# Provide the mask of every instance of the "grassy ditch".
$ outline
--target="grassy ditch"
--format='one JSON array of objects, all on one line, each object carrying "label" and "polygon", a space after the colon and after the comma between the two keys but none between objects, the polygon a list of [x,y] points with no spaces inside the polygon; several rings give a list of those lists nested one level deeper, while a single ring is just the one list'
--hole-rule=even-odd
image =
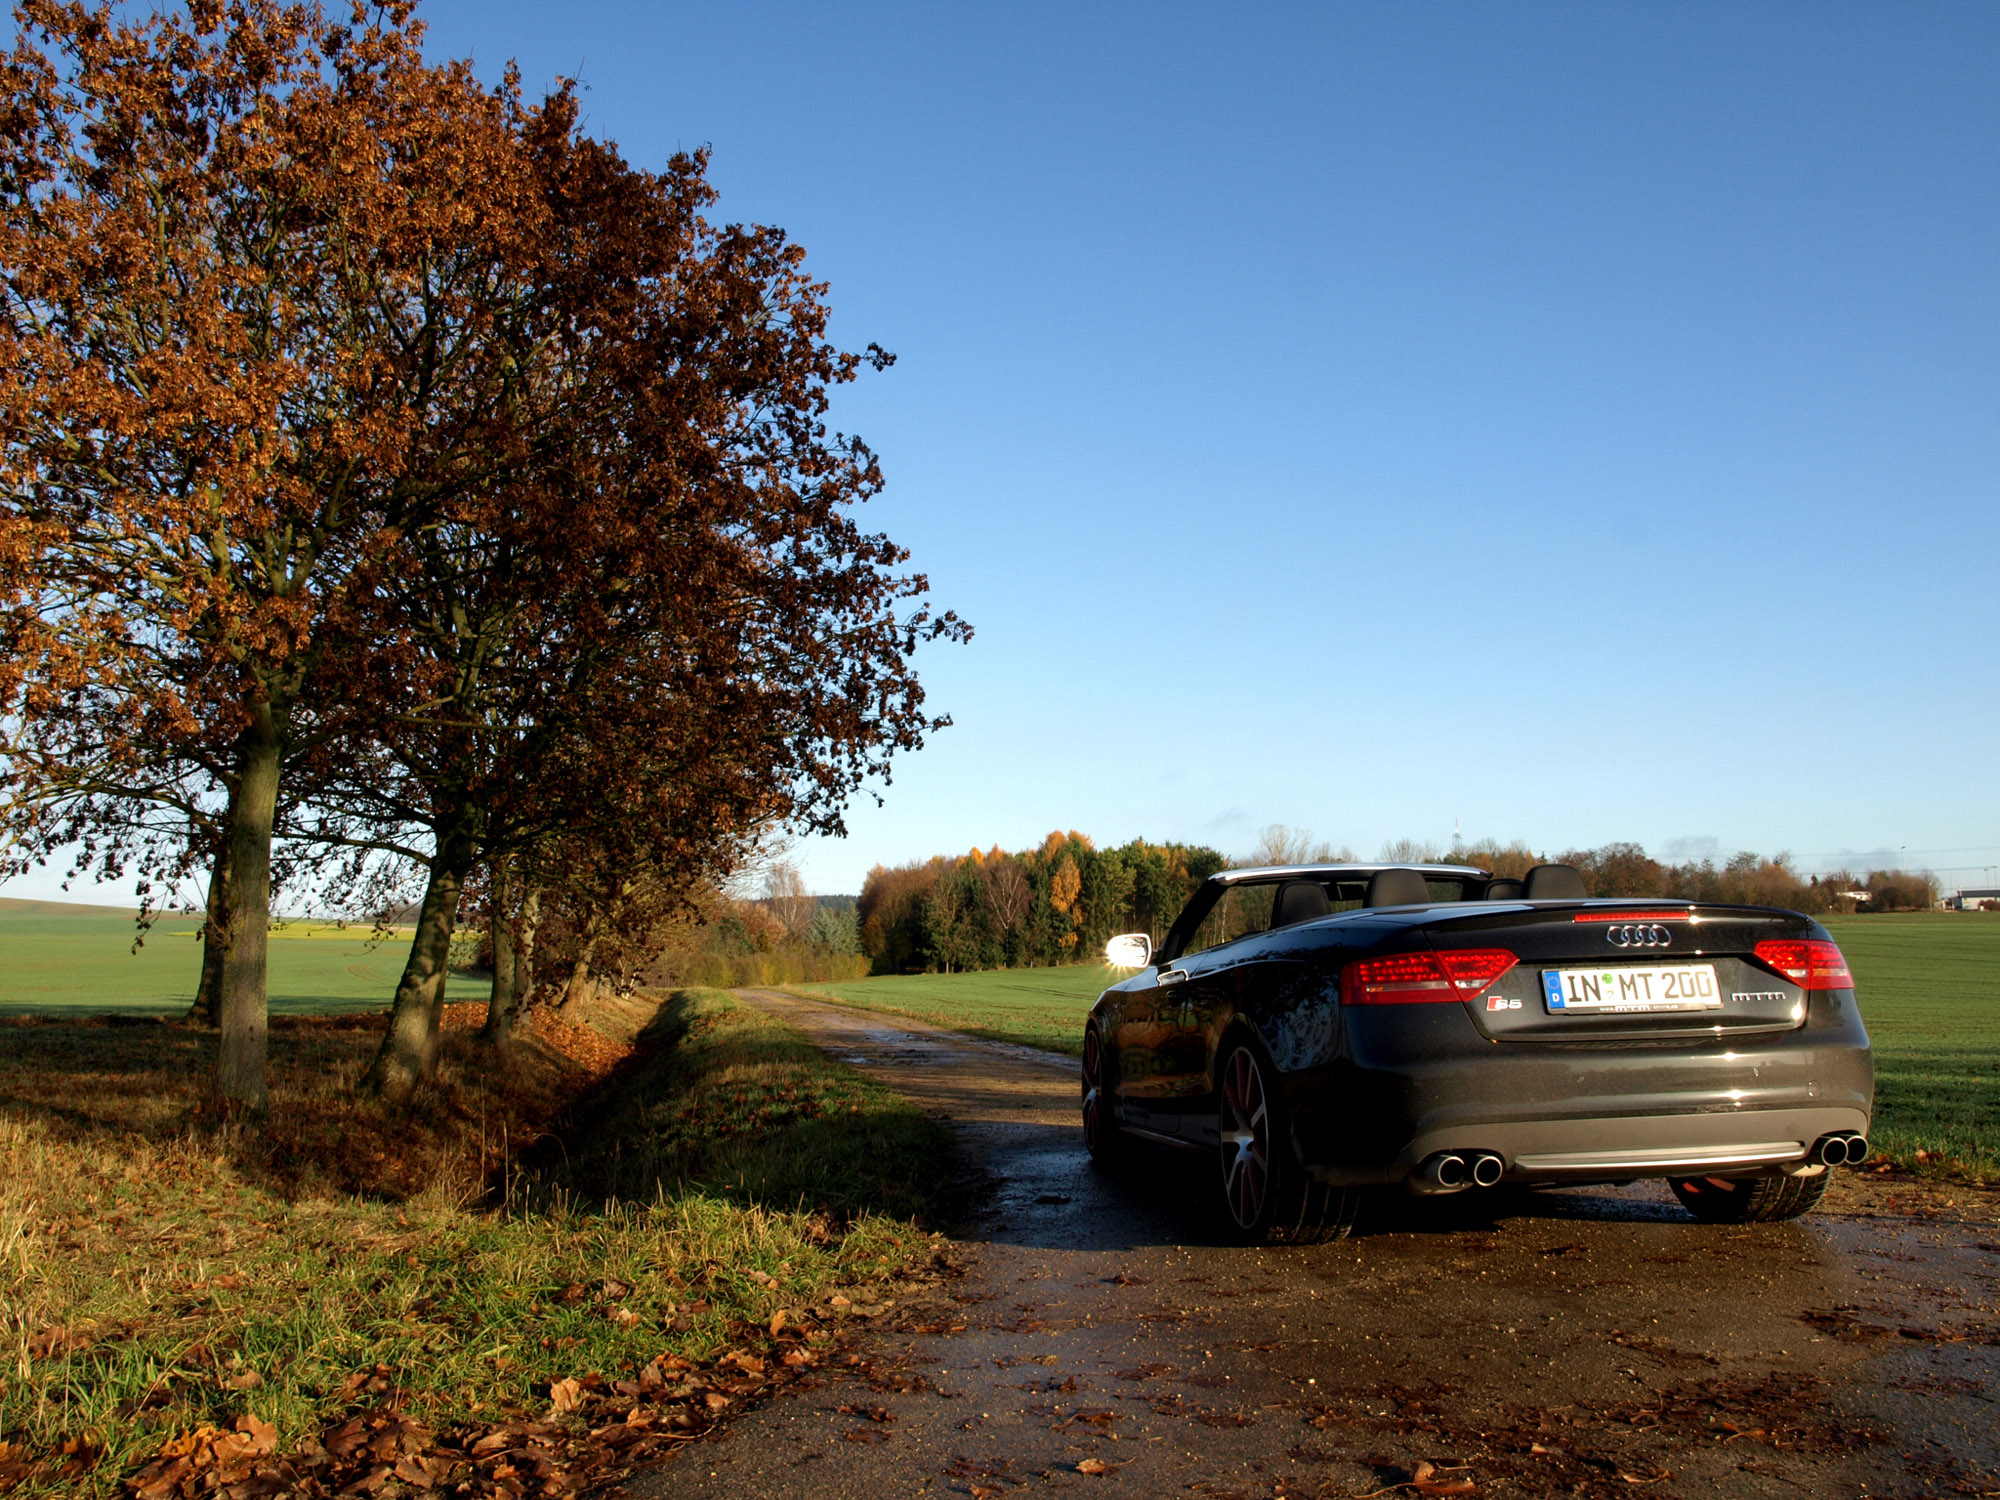
[{"label": "grassy ditch", "polygon": [[569,1133],[564,1183],[603,1201],[643,1200],[661,1189],[697,1193],[745,1206],[783,1207],[843,1222],[863,1211],[934,1223],[949,1209],[942,1197],[949,1137],[946,1128],[854,1069],[833,1062],[797,1030],[764,1013],[745,1008],[720,991],[684,990],[663,1008],[642,1044],[641,1061],[598,1095],[580,1126]]},{"label": "grassy ditch", "polygon": [[[12,1022],[0,1038],[0,1486],[25,1493],[107,1494],[129,1475],[147,1500],[247,1478],[320,1488],[463,1485],[472,1493],[567,1491],[602,1479],[605,1462],[670,1447],[752,1392],[816,1362],[839,1322],[933,1260],[937,1248],[917,1222],[943,1172],[944,1134],[901,1101],[809,1048],[794,1031],[715,996],[683,995],[605,1081],[560,1046],[531,1036],[510,1068],[489,1070],[467,1033],[451,1037],[440,1087],[403,1116],[355,1105],[344,1092],[377,1043],[379,1021],[283,1022],[273,1030],[274,1121],[258,1136],[202,1128],[190,1063],[207,1041],[169,1027]],[[857,1142],[887,1148],[835,1160]],[[632,1130],[620,1150],[604,1131]]]}]

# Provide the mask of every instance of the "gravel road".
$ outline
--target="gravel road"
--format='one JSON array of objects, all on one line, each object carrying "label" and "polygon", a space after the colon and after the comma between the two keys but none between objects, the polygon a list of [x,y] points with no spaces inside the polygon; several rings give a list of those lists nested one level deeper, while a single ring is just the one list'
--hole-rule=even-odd
[{"label": "gravel road", "polygon": [[738,992],[954,1124],[969,1168],[985,1174],[978,1213],[956,1232],[965,1274],[875,1317],[852,1367],[797,1387],[627,1487],[636,1497],[888,1500],[898,1496],[1062,1491],[1105,1496],[1907,1495],[2000,1493],[2000,1194],[1846,1174],[1820,1213],[1793,1224],[1728,1229],[1692,1224],[1659,1186],[1388,1201],[1346,1242],[1297,1250],[1219,1245],[1208,1217],[1206,1160],[1168,1154],[1112,1176],[1091,1167],[1080,1146],[1073,1060],[766,991]]}]

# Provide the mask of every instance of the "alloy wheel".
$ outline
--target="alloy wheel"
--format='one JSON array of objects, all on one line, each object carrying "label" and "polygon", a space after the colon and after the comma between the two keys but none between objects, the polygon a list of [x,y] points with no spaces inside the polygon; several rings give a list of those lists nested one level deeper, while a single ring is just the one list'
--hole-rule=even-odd
[{"label": "alloy wheel", "polygon": [[1220,1141],[1224,1199],[1237,1225],[1248,1232],[1263,1223],[1271,1181],[1271,1138],[1268,1102],[1260,1067],[1247,1047],[1234,1051],[1226,1065],[1221,1094]]},{"label": "alloy wheel", "polygon": [[1104,1082],[1103,1078],[1104,1050],[1100,1032],[1094,1026],[1086,1032],[1082,1065],[1082,1122],[1086,1147],[1093,1155],[1102,1155],[1106,1143],[1104,1118]]}]

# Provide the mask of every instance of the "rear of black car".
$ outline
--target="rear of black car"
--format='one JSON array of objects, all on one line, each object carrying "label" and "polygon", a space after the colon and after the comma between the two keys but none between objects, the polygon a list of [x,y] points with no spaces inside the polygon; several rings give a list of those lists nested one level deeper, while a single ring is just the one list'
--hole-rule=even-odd
[{"label": "rear of black car", "polygon": [[1797,912],[1667,902],[1457,903],[1410,912],[1401,931],[1375,948],[1343,956],[1338,978],[1342,1039],[1334,1064],[1292,1078],[1287,1092],[1295,1134],[1308,1169],[1330,1183],[1408,1182],[1419,1189],[1446,1190],[1496,1181],[1549,1184],[1663,1177],[1687,1184],[1810,1170],[1862,1149],[1872,1105],[1872,1064],[1849,973],[1825,929]]}]

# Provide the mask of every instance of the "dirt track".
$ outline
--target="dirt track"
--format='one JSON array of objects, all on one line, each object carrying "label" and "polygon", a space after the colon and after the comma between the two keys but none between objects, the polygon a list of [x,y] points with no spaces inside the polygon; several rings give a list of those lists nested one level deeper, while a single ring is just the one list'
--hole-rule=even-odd
[{"label": "dirt track", "polygon": [[1396,1202],[1346,1242],[1308,1249],[1253,1251],[1212,1242],[1202,1160],[1169,1155],[1112,1178],[1088,1166],[1075,1124],[1076,1074],[1072,1060],[762,991],[739,992],[956,1125],[969,1164],[989,1175],[983,1212],[959,1232],[968,1274],[877,1319],[856,1372],[795,1390],[628,1487],[638,1496],[855,1498],[1054,1489],[1109,1496],[1610,1495],[1854,1495],[2000,1492],[2000,1241],[1994,1195],[1847,1178],[1820,1213],[1794,1224],[1726,1229],[1693,1225],[1658,1187]]}]

